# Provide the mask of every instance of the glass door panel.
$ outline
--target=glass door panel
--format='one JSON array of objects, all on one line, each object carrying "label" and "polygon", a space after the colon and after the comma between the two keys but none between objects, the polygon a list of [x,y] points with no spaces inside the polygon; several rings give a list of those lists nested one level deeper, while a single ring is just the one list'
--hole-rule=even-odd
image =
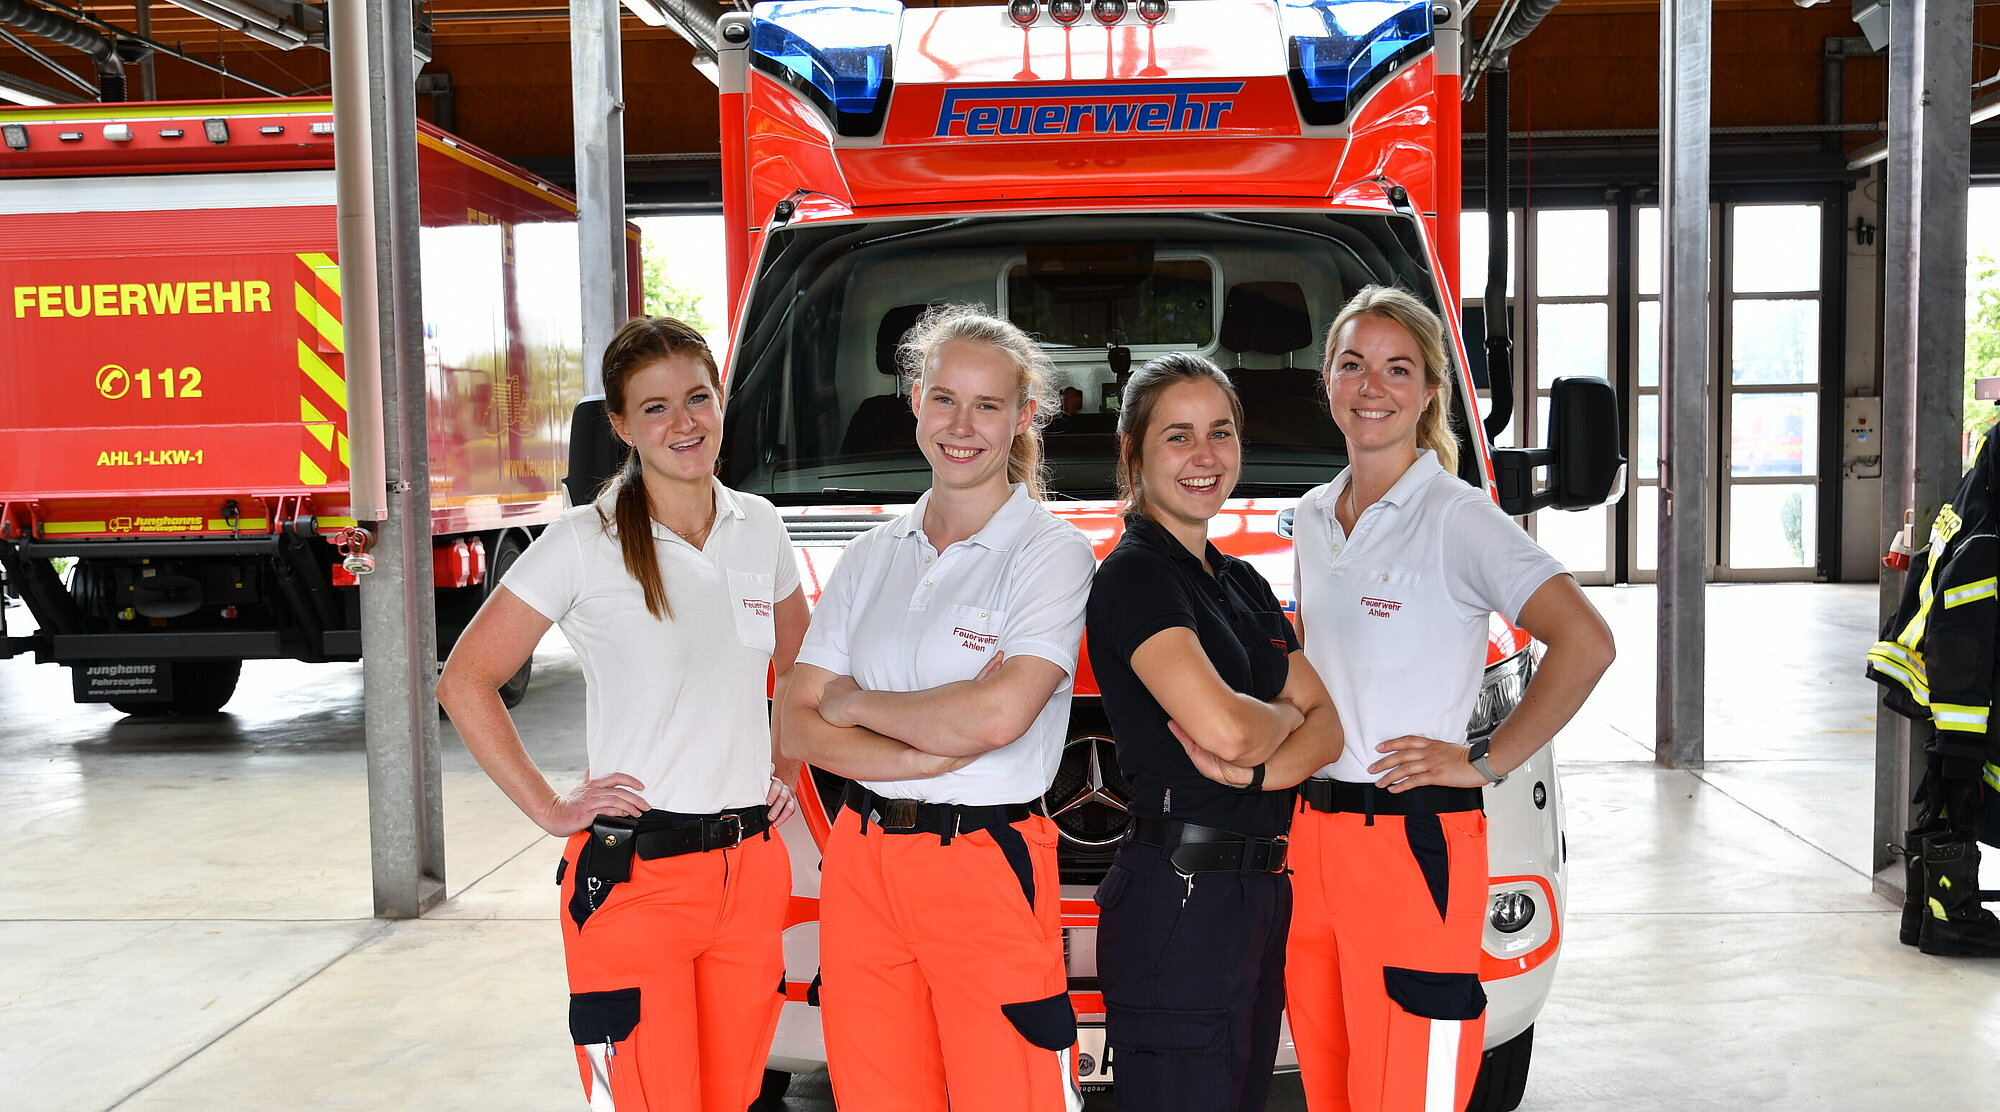
[{"label": "glass door panel", "polygon": [[1816,475],[1818,443],[1818,395],[1814,393],[1739,393],[1734,397],[1729,458],[1732,477],[1757,476],[1811,476]]},{"label": "glass door panel", "polygon": [[[1573,376],[1612,377],[1613,210],[1607,206],[1538,210],[1530,213],[1531,241],[1527,272],[1533,276],[1528,313],[1535,372],[1527,444],[1545,445],[1548,441],[1549,392],[1557,378]],[[1612,518],[1609,509],[1600,507],[1582,511],[1542,510],[1531,516],[1531,529],[1542,545],[1585,583],[1612,583]]]},{"label": "glass door panel", "polygon": [[1820,447],[1823,205],[1724,205],[1726,284],[1720,295],[1727,373],[1719,374],[1722,474],[1717,510],[1721,539],[1716,579],[1811,579],[1818,564],[1819,451]]},{"label": "glass door panel", "polygon": [[1772,569],[1812,569],[1816,562],[1817,497],[1814,483],[1772,485],[1732,485],[1728,514],[1728,564],[1732,569],[1747,570]]},{"label": "glass door panel", "polygon": [[1732,338],[1732,383],[1740,385],[1767,384],[1812,384],[1818,381],[1820,320],[1818,299],[1737,299],[1734,303]]}]

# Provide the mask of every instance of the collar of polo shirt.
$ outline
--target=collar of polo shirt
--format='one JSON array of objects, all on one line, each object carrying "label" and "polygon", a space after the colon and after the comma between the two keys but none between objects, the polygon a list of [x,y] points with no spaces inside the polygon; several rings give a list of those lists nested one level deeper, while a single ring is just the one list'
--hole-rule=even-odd
[{"label": "collar of polo shirt", "polygon": [[[1177,537],[1151,518],[1139,513],[1128,513],[1123,517],[1128,531],[1137,531],[1154,545],[1167,551],[1172,558],[1199,566],[1201,562]],[[1207,560],[1210,568],[1218,575],[1226,564],[1232,562],[1235,558],[1217,548],[1212,540],[1206,540],[1205,547]]]},{"label": "collar of polo shirt", "polygon": [[[1415,460],[1378,501],[1400,506],[1413,499],[1434,478],[1444,472],[1433,449],[1422,449]],[[1326,484],[1318,496],[1318,503],[1333,517],[1337,501],[1353,481],[1351,465],[1334,482]]]},{"label": "collar of polo shirt", "polygon": [[[1028,495],[1025,484],[1010,484],[1011,496],[994,513],[985,525],[964,542],[976,544],[991,551],[1005,551],[1012,547],[1038,507],[1038,503]],[[921,531],[921,523],[933,491],[927,490],[904,516],[891,525],[891,534],[900,539]]]},{"label": "collar of polo shirt", "polygon": [[[746,516],[736,492],[722,484],[719,479],[711,476],[711,486],[718,520],[725,514],[734,519],[741,520]],[[614,493],[608,492],[595,500],[595,504],[615,521],[616,498]],[[654,520],[651,524],[654,538],[658,540],[674,539],[686,542],[661,522]]]}]

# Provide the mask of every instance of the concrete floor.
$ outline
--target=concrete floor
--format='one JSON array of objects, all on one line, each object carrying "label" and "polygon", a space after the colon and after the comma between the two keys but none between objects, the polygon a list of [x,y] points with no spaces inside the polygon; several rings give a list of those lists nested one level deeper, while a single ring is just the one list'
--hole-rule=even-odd
[{"label": "concrete floor", "polygon": [[[448,903],[421,922],[372,920],[358,666],[252,663],[227,715],[165,725],[71,704],[66,671],[0,661],[0,699],[9,723],[0,752],[0,1108],[65,1110],[554,1109],[582,1107],[565,1031],[564,987],[550,880],[556,849],[487,783],[445,727]],[[1895,908],[1872,892],[1869,868],[1874,692],[1858,673],[1874,629],[1875,593],[1869,586],[1733,585],[1710,592],[1708,768],[1694,773],[1651,765],[1654,591],[1644,587],[1591,589],[1620,634],[1621,658],[1578,721],[1558,741],[1569,809],[1572,885],[1563,967],[1540,1023],[1525,1110],[1990,1108],[2000,1041],[2000,963],[1928,958],[1895,942]],[[579,668],[557,637],[538,654],[536,686],[518,715],[545,768],[574,778],[581,766]],[[831,1109],[823,1073],[796,1081],[792,1109]],[[1272,1108],[1303,1108],[1295,1082],[1281,1081]]]}]

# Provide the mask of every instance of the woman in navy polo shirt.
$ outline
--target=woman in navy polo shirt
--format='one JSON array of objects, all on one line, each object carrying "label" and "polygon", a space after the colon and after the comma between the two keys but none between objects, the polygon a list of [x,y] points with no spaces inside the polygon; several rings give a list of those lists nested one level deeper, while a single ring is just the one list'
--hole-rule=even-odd
[{"label": "woman in navy polo shirt", "polygon": [[1118,481],[1128,504],[1125,534],[1095,576],[1087,611],[1087,643],[1123,771],[1133,786],[1132,827],[1096,894],[1101,910],[1098,963],[1121,1105],[1194,1111],[1262,1109],[1269,1086],[1284,1002],[1283,970],[1292,894],[1283,867],[1292,792],[1227,789],[1198,772],[1176,734],[1243,767],[1258,768],[1282,747],[1331,761],[1341,747],[1331,703],[1268,584],[1248,563],[1221,553],[1207,538],[1209,524],[1241,475],[1240,403],[1225,374],[1199,356],[1176,354],[1152,361],[1131,377],[1120,404]]}]

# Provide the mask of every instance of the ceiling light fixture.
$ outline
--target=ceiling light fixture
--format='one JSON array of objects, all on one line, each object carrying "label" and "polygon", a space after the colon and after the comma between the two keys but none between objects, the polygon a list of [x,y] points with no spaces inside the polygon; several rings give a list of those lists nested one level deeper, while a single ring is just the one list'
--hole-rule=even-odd
[{"label": "ceiling light fixture", "polygon": [[311,36],[291,22],[242,0],[172,0],[176,5],[192,13],[261,42],[289,51],[306,44]]}]

